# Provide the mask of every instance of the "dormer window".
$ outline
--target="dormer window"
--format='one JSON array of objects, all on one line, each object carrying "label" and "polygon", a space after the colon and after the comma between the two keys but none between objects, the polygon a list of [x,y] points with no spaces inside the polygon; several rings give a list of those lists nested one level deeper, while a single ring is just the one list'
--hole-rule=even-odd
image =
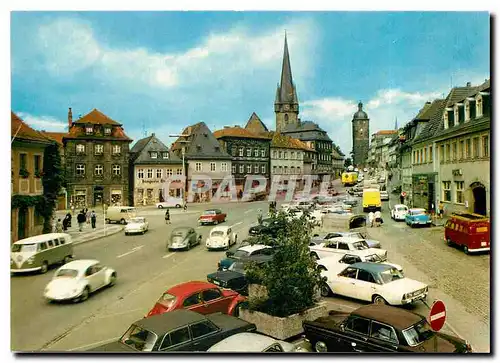
[{"label": "dormer window", "polygon": [[444,129],[448,129],[449,127],[448,111],[445,111],[443,118],[444,118]]},{"label": "dormer window", "polygon": [[153,159],[157,159],[158,155],[157,152],[151,152],[151,158]]},{"label": "dormer window", "polygon": [[460,125],[459,124],[459,106],[457,105],[455,105],[454,109],[453,113],[454,111],[454,126]]},{"label": "dormer window", "polygon": [[163,152],[162,155],[163,159],[168,159],[169,157],[169,153],[167,152]]},{"label": "dormer window", "polygon": [[93,133],[93,127],[91,126],[86,126],[86,134],[88,135],[92,135]]},{"label": "dormer window", "polygon": [[470,120],[470,103],[468,100],[465,102],[464,109],[464,121],[467,122]]},{"label": "dormer window", "polygon": [[483,114],[483,102],[481,94],[476,97],[476,118],[478,118],[482,116]]},{"label": "dormer window", "polygon": [[111,133],[111,127],[105,127],[104,130],[104,134],[106,135],[110,135]]}]

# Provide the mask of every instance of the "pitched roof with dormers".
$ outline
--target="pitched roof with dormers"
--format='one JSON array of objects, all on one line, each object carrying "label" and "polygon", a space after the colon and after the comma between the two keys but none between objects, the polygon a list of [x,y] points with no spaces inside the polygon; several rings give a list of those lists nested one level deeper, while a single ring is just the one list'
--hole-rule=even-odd
[{"label": "pitched roof with dormers", "polygon": [[[153,164],[157,165],[176,164],[181,164],[182,160],[173,152],[160,140],[153,134],[145,138],[139,140],[135,143],[130,152],[134,164]],[[156,158],[152,158],[151,155],[152,151],[158,153]],[[168,158],[163,158],[163,153],[168,153]]]},{"label": "pitched roof with dormers", "polygon": [[28,141],[39,142],[49,144],[53,142],[53,140],[27,125],[21,118],[11,111],[11,138],[15,141]]},{"label": "pitched roof with dormers", "polygon": [[241,128],[239,125],[234,127],[225,127],[222,129],[214,131],[213,135],[218,139],[227,137],[240,138],[266,139],[270,140],[272,138],[265,133],[261,133],[257,134],[245,128]]},{"label": "pitched roof with dormers", "polygon": [[123,125],[105,115],[100,111],[94,108],[92,111],[75,121],[72,122],[74,123],[95,124],[106,125],[104,124],[121,126]]},{"label": "pitched roof with dormers", "polygon": [[303,142],[297,139],[281,134],[277,132],[269,132],[272,136],[271,147],[274,148],[278,148],[299,149],[309,151],[313,151],[315,150],[309,147]]},{"label": "pitched roof with dormers", "polygon": [[[76,121],[74,121],[68,133],[63,137],[63,141],[67,139],[82,139],[109,140],[126,141],[131,142],[132,140],[125,133],[122,125],[105,115],[97,109],[93,109],[91,112],[80,118]],[[98,129],[91,135],[86,135],[85,125],[93,125],[94,129]],[[111,126],[111,135],[104,135],[102,128],[105,124]]]},{"label": "pitched roof with dormers", "polygon": [[251,116],[247,122],[245,129],[255,133],[260,133],[267,132],[269,131],[265,124],[264,124],[255,112],[253,112]]}]

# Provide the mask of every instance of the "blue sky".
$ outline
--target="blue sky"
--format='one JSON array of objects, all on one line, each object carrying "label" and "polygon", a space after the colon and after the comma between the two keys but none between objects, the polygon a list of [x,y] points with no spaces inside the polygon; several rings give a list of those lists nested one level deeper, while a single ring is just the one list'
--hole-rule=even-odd
[{"label": "blue sky", "polygon": [[72,107],[75,118],[97,108],[124,125],[126,133],[135,140],[143,137],[143,128],[170,144],[169,133],[178,133],[186,126],[203,120],[213,131],[226,125],[244,125],[254,111],[270,128],[275,129],[273,106],[276,86],[280,78],[284,36],[287,30],[292,70],[298,93],[302,120],[313,120],[329,132],[330,137],[347,155],[351,150],[351,120],[360,99],[370,118],[370,132],[393,128],[396,117],[400,126],[409,121],[425,102],[446,94],[451,86],[480,83],[490,75],[490,28],[488,12],[175,12],[11,12],[12,109],[38,130],[65,131],[68,107]]}]

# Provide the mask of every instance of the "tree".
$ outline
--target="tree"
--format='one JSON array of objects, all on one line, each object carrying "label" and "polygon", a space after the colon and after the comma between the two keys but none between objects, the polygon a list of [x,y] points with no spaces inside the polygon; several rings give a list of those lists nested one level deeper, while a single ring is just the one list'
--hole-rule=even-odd
[{"label": "tree", "polygon": [[53,143],[45,148],[43,164],[44,165],[42,177],[42,182],[44,191],[43,202],[43,207],[39,211],[44,218],[43,233],[50,233],[52,230],[51,220],[56,206],[58,196],[64,181],[63,172],[61,164],[61,159],[59,151],[59,146],[57,143]]},{"label": "tree", "polygon": [[352,165],[352,161],[351,158],[346,158],[344,163],[344,167],[346,167],[346,168],[351,165]]},{"label": "tree", "polygon": [[315,305],[318,290],[323,280],[317,264],[311,255],[308,247],[310,242],[313,225],[308,220],[309,212],[305,212],[299,219],[288,220],[292,215],[281,211],[273,217],[271,223],[277,222],[280,227],[277,238],[273,239],[269,237],[253,237],[249,243],[261,243],[274,247],[276,251],[271,261],[265,264],[252,264],[247,267],[247,277],[250,282],[257,281],[267,289],[267,300],[256,300],[251,298],[249,302],[250,309],[260,311],[275,316],[283,317],[299,313]]}]

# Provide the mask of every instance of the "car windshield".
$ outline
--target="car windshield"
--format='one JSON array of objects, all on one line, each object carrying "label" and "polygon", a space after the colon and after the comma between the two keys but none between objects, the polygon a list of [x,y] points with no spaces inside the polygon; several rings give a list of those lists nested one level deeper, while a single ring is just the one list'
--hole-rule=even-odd
[{"label": "car windshield", "polygon": [[37,250],[37,244],[35,243],[31,244],[16,244],[12,245],[12,252],[36,252]]},{"label": "car windshield", "polygon": [[367,255],[365,261],[368,262],[373,262],[378,263],[382,262],[382,260],[377,254]]},{"label": "car windshield", "polygon": [[381,272],[377,273],[379,283],[384,284],[385,284],[404,278],[404,275],[399,271],[395,268],[393,268],[393,267]]},{"label": "car windshield", "polygon": [[78,273],[78,271],[73,269],[61,269],[56,273],[55,277],[66,277],[73,278],[77,277]]},{"label": "car windshield", "polygon": [[207,210],[206,212],[205,210],[203,214],[206,215],[216,215],[216,211],[214,210]]},{"label": "car windshield", "polygon": [[408,209],[405,207],[399,207],[398,206],[397,211],[405,211]]},{"label": "car windshield", "polygon": [[244,263],[242,262],[234,262],[228,269],[228,270],[236,272],[244,273],[245,269],[244,267]]},{"label": "car windshield", "polygon": [[186,232],[183,230],[179,230],[177,231],[173,231],[171,235],[173,237],[182,237],[184,236]]},{"label": "car windshield", "polygon": [[143,223],[145,221],[144,218],[135,217],[137,218],[132,218],[129,220],[131,224],[132,223]]},{"label": "car windshield", "polygon": [[168,293],[164,293],[160,298],[158,302],[165,306],[165,307],[169,307],[173,305],[176,299],[176,297],[175,296]]},{"label": "car windshield", "polygon": [[138,351],[152,351],[152,350],[157,339],[157,335],[147,330],[133,324],[129,329],[123,336],[121,339],[122,343],[127,345]]},{"label": "car windshield", "polygon": [[362,250],[367,249],[369,248],[368,244],[364,241],[353,242],[353,247],[357,250]]},{"label": "car windshield", "polygon": [[434,336],[434,333],[425,319],[407,329],[403,330],[402,332],[409,346],[414,346],[418,345]]},{"label": "car windshield", "polygon": [[212,237],[221,237],[225,235],[225,232],[220,230],[215,230],[217,231],[212,231],[211,234]]},{"label": "car windshield", "polygon": [[421,215],[425,214],[425,211],[423,210],[414,210],[413,212],[412,210],[412,215]]},{"label": "car windshield", "polygon": [[237,258],[241,258],[246,257],[249,255],[249,252],[242,250],[238,250],[234,253],[233,257]]}]

